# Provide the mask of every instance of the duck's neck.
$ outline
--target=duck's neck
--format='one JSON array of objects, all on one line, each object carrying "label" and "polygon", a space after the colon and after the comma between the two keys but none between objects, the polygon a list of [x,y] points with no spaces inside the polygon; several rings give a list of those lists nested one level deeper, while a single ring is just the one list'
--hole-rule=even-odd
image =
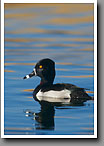
[{"label": "duck's neck", "polygon": [[53,84],[54,79],[52,80],[41,79],[40,84],[41,85],[46,84],[50,84],[48,85]]}]

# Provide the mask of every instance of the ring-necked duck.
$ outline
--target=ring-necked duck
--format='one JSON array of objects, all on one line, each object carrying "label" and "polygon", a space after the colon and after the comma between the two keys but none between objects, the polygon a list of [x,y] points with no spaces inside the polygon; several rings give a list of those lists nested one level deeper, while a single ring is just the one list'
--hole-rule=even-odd
[{"label": "ring-necked duck", "polygon": [[41,78],[41,82],[40,83],[36,88],[33,93],[34,100],[41,101],[45,99],[45,100],[49,101],[50,98],[51,100],[51,102],[62,102],[62,100],[69,102],[84,102],[91,99],[91,98],[84,90],[84,88],[80,88],[72,84],[61,83],[53,84],[53,83],[55,76],[55,63],[51,59],[45,58],[47,59],[43,59],[38,62],[33,70],[33,72],[25,76],[24,79],[27,79],[32,77],[33,76],[39,76]]}]

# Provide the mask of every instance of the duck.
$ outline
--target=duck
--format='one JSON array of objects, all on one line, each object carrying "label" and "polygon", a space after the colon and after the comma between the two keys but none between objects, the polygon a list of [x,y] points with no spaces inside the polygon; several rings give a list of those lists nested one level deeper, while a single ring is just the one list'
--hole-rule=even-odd
[{"label": "duck", "polygon": [[48,58],[44,58],[46,59],[41,59],[41,60],[37,62],[31,73],[26,75],[23,79],[28,79],[34,76],[37,76],[41,78],[40,84],[34,89],[33,93],[33,97],[35,100],[40,102],[45,100],[49,102],[64,102],[62,101],[77,103],[86,102],[87,100],[91,100],[91,97],[86,93],[85,88],[81,88],[75,85],[67,83],[57,83],[55,84],[53,83],[55,78],[56,73],[55,68],[55,62],[52,60]]}]

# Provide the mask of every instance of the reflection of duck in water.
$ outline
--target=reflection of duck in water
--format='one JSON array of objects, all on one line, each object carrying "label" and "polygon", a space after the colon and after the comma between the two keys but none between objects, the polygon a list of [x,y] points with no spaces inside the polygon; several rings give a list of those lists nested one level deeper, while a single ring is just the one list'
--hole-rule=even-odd
[{"label": "reflection of duck in water", "polygon": [[47,129],[54,130],[54,115],[55,113],[54,106],[53,106],[48,102],[43,102],[45,101],[41,102],[41,111],[38,113],[36,113],[35,120],[37,121],[36,128],[37,129]]},{"label": "reflection of duck in water", "polygon": [[[78,107],[81,106],[85,105],[83,103],[81,104],[77,103],[79,104],[62,105],[64,104],[57,103],[53,103],[45,101],[42,101],[40,102],[41,108],[40,112],[36,113],[29,110],[23,111],[26,113],[26,117],[32,117],[33,120],[35,120],[35,129],[51,130],[54,130],[55,125],[54,121],[55,113],[55,109],[63,110],[64,109],[74,109],[74,107],[71,106],[78,106]],[[75,108],[76,110],[77,108],[75,107]],[[72,107],[69,107],[70,106]]]},{"label": "reflection of duck in water", "polygon": [[33,72],[28,75],[25,76],[24,79],[31,78],[33,76],[39,76],[41,78],[41,82],[40,83],[36,88],[33,93],[33,98],[38,101],[41,102],[41,101],[56,102],[75,103],[81,103],[91,99],[91,98],[84,90],[84,88],[80,88],[72,84],[67,84],[61,83],[53,84],[53,83],[55,76],[55,63],[51,59],[45,58],[47,59],[43,59],[38,62],[33,70]]}]

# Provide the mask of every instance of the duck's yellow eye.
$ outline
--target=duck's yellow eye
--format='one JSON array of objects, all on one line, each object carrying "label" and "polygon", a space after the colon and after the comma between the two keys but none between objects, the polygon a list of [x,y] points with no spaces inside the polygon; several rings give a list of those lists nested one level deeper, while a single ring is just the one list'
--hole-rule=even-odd
[{"label": "duck's yellow eye", "polygon": [[44,67],[42,66],[41,64],[39,67],[40,69]]}]

